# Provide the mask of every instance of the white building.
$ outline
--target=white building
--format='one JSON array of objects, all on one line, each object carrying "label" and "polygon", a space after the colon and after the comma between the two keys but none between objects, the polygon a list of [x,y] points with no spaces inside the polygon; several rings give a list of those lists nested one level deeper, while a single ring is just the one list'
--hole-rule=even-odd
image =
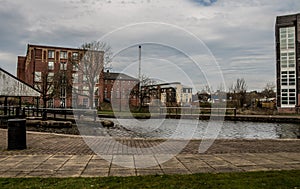
[{"label": "white building", "polygon": [[165,103],[166,104],[168,102],[173,102],[175,101],[178,105],[183,106],[187,106],[191,105],[192,101],[192,88],[181,84],[180,82],[174,82],[172,83],[167,83],[159,84],[160,88],[160,92],[161,102]]}]

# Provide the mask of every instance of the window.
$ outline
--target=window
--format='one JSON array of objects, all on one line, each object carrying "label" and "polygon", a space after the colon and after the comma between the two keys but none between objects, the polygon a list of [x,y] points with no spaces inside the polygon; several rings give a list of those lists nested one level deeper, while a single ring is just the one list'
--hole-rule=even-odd
[{"label": "window", "polygon": [[54,74],[53,72],[50,72],[48,73],[47,82],[53,82]]},{"label": "window", "polygon": [[288,89],[289,88],[284,88],[282,89],[281,90],[281,104],[284,106],[290,107],[294,107],[296,104],[296,89],[292,88]]},{"label": "window", "polygon": [[61,84],[66,84],[66,77],[67,76],[63,75],[61,77]]},{"label": "window", "polygon": [[296,67],[295,38],[295,27],[285,27],[280,29],[279,33],[280,37],[280,54],[281,78],[280,76],[281,82],[281,102],[282,106],[287,107],[295,107],[296,103]]},{"label": "window", "polygon": [[73,71],[78,71],[78,66],[80,65],[76,64],[73,64]]},{"label": "window", "polygon": [[65,98],[66,96],[66,88],[65,87],[61,87],[61,91],[60,96],[61,98]]},{"label": "window", "polygon": [[288,55],[288,64],[290,68],[296,67],[295,66],[295,62],[296,64],[295,59],[295,52],[289,52]]},{"label": "window", "polygon": [[78,93],[79,89],[79,87],[75,85],[73,85],[72,92],[77,93]]},{"label": "window", "polygon": [[287,68],[287,53],[281,53],[281,67],[283,68]]},{"label": "window", "polygon": [[54,70],[54,62],[48,62],[48,69],[50,70]]},{"label": "window", "polygon": [[285,72],[282,72],[281,75],[281,85],[286,86],[287,85],[288,77],[286,70]]},{"label": "window", "polygon": [[72,74],[73,78],[73,83],[78,83],[79,79],[78,78],[78,73],[74,73]]},{"label": "window", "polygon": [[104,98],[105,98],[109,97],[107,95],[107,88],[105,88],[104,94]]},{"label": "window", "polygon": [[286,27],[284,28],[280,28],[280,49],[283,50],[294,49],[295,47],[295,27]]},{"label": "window", "polygon": [[47,60],[46,59],[46,51],[43,51],[43,61]]},{"label": "window", "polygon": [[88,105],[89,99],[87,98],[83,98],[83,105],[87,107]]},{"label": "window", "polygon": [[289,71],[289,85],[291,86],[292,85],[296,85],[296,80],[295,71]]},{"label": "window", "polygon": [[282,89],[281,92],[281,104],[286,104],[284,105],[288,104],[288,90],[286,89]]},{"label": "window", "polygon": [[41,76],[41,72],[35,72],[35,77],[34,81],[37,82],[41,82],[41,78],[42,80]]},{"label": "window", "polygon": [[67,66],[65,62],[61,62],[60,65],[60,70],[67,70]]},{"label": "window", "polygon": [[295,52],[281,52],[281,57],[280,55],[281,63],[281,67],[284,68],[288,68],[286,67],[293,68],[295,67],[296,60],[295,62]]},{"label": "window", "polygon": [[94,101],[94,106],[97,107],[98,107],[99,100],[97,99],[99,98],[95,98]]},{"label": "window", "polygon": [[125,99],[123,98],[126,98],[124,87],[123,89],[122,87],[121,98]]},{"label": "window", "polygon": [[60,58],[63,59],[67,59],[67,52],[65,51],[60,51]]},{"label": "window", "polygon": [[66,106],[65,102],[65,98],[60,98],[60,106],[61,108],[65,108]]},{"label": "window", "polygon": [[281,74],[281,85],[286,86],[295,86],[296,84],[296,78],[295,71],[291,71],[287,72],[288,71],[282,71]]},{"label": "window", "polygon": [[121,98],[120,92],[119,89],[117,89],[115,95],[116,98]]},{"label": "window", "polygon": [[82,94],[85,95],[89,95],[89,87],[87,86],[85,86],[84,85]]},{"label": "window", "polygon": [[88,80],[88,75],[84,74],[83,77],[83,82],[87,82]]},{"label": "window", "polygon": [[54,106],[54,100],[53,99],[49,99],[48,102],[48,108],[53,108]]},{"label": "window", "polygon": [[72,59],[77,60],[78,60],[78,52],[73,52],[72,55]]},{"label": "window", "polygon": [[48,94],[52,94],[54,91],[54,87],[55,86],[51,85],[48,90],[47,93]]},{"label": "window", "polygon": [[55,54],[54,50],[48,50],[48,58],[54,58],[54,54]]}]

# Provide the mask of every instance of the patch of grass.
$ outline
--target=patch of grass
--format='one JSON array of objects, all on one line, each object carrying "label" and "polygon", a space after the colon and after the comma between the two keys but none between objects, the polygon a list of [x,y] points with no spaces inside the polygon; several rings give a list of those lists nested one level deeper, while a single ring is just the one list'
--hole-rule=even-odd
[{"label": "patch of grass", "polygon": [[114,177],[92,178],[0,178],[0,188],[44,188],[48,189],[55,188],[60,188],[64,189],[69,188],[75,189],[80,188],[102,188],[106,189],[119,188],[176,188],[247,188],[291,188],[293,189],[300,188],[300,170],[296,171],[281,171],[259,172],[237,173],[224,173],[214,174],[210,173],[204,174],[182,175],[159,175],[149,176],[127,177]]}]

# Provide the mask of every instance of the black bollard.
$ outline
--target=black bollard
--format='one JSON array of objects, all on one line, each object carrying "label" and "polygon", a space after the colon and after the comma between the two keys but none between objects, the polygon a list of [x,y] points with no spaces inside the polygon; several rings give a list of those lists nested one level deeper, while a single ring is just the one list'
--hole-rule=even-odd
[{"label": "black bollard", "polygon": [[26,141],[26,119],[12,119],[8,120],[8,150],[20,150],[25,149],[27,148]]}]

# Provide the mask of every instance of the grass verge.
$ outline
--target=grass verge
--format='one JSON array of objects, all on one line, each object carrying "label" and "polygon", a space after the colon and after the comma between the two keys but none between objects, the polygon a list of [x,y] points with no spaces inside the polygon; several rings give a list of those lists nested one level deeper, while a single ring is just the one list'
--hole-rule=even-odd
[{"label": "grass verge", "polygon": [[293,171],[281,171],[259,172],[233,173],[221,173],[215,174],[209,173],[186,175],[160,175],[148,176],[126,177],[112,177],[90,178],[0,178],[0,188],[44,188],[48,189],[55,188],[64,188],[62,189],[70,188],[75,189],[80,188],[103,188],[107,189],[116,188],[176,188],[240,188],[290,188],[295,189],[300,188],[300,170]]}]

